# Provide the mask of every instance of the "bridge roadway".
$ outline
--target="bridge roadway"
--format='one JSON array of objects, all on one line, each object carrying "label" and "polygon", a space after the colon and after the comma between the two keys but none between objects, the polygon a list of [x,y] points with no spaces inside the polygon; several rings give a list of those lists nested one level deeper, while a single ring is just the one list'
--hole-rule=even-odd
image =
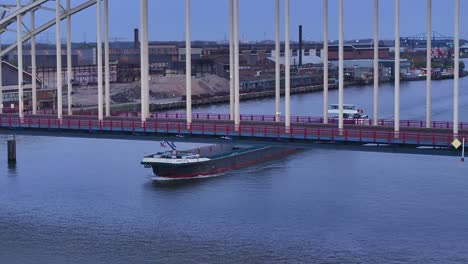
[{"label": "bridge roadway", "polygon": [[[202,121],[225,121],[230,120],[230,114],[204,113],[194,113],[192,119],[196,121],[204,120]],[[186,121],[186,114],[177,112],[165,112],[161,113],[151,113],[149,119],[175,119],[182,122]],[[276,117],[273,115],[264,115],[240,114],[240,121],[251,121],[274,122]],[[323,124],[323,117],[303,116],[291,116],[291,123],[302,123]],[[112,119],[121,118],[136,118],[140,119],[141,117],[139,112],[117,111],[112,112]],[[419,120],[400,120],[400,127],[425,128],[425,121]],[[453,123],[446,121],[431,121],[431,128],[444,129],[453,129]],[[80,118],[83,116],[92,116],[97,117],[97,112],[93,110],[76,110],[71,118]],[[57,117],[57,113],[55,111],[47,110],[42,110],[37,112],[39,116],[53,119]],[[386,119],[379,119],[378,125],[384,127],[394,127],[394,120]],[[350,124],[366,123],[372,125],[373,120],[369,119],[361,122],[359,120],[351,119],[345,120],[345,123]],[[459,130],[468,130],[468,122],[459,122]],[[328,118],[328,124],[338,124],[338,119],[336,118]],[[280,120],[284,125],[285,118],[281,116]],[[16,112],[5,112],[3,113],[15,115]],[[32,116],[30,113],[25,116]]]},{"label": "bridge roadway", "polygon": [[[17,115],[0,115],[0,133],[5,134],[74,137],[108,138],[112,139],[161,140],[169,140],[191,142],[202,142],[206,143],[231,141],[235,143],[266,144],[281,144],[287,146],[359,150],[370,151],[426,154],[447,155],[459,155],[460,151],[455,150],[451,145],[454,139],[451,122],[433,122],[433,129],[422,128],[424,121],[401,121],[402,127],[399,133],[393,132],[393,121],[389,120],[378,121],[383,125],[375,126],[368,125],[368,121],[351,119],[346,121],[343,131],[339,131],[334,119],[329,120],[330,124],[323,124],[321,118],[307,117],[293,117],[290,133],[285,130],[284,123],[279,123],[272,121],[273,116],[251,115],[243,115],[239,130],[235,131],[234,123],[230,121],[228,115],[216,114],[195,114],[191,127],[187,127],[184,114],[171,113],[154,115],[147,122],[143,123],[133,113],[119,113],[114,116],[99,122],[96,116],[83,115],[68,117],[64,117],[61,121],[51,115],[44,115],[36,116],[26,115],[22,123]],[[459,123],[460,130],[459,139],[468,138],[468,124]]]}]

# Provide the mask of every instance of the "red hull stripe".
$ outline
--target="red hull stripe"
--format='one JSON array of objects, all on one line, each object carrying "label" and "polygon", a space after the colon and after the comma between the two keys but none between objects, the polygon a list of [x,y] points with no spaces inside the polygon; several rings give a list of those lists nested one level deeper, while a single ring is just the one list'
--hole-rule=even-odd
[{"label": "red hull stripe", "polygon": [[298,149],[294,149],[292,150],[286,151],[278,154],[257,159],[250,161],[237,164],[236,165],[227,167],[221,168],[214,170],[205,172],[193,174],[183,174],[171,176],[162,176],[161,178],[175,179],[184,178],[192,178],[196,177],[203,176],[213,175],[240,168],[252,165],[259,163],[265,162],[283,157],[299,151]]}]

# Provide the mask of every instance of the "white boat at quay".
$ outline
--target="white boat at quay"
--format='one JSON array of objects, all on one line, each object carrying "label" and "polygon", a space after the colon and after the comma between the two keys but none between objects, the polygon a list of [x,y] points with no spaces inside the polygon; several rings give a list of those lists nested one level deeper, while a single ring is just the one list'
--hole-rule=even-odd
[{"label": "white boat at quay", "polygon": [[[344,104],[343,107],[343,116],[345,120],[345,124],[367,125],[370,125],[370,120],[367,115],[362,109],[358,109],[355,105],[349,104]],[[339,105],[337,104],[333,104],[329,106],[328,112],[329,118],[339,118]]]}]

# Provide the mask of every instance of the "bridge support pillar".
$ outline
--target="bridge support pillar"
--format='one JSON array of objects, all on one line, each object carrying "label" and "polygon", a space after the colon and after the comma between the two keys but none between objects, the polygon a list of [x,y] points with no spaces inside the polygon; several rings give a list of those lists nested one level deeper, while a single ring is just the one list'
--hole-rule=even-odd
[{"label": "bridge support pillar", "polygon": [[426,128],[431,128],[431,114],[432,108],[431,104],[432,98],[432,0],[427,0],[427,51],[426,55],[427,63],[426,90]]},{"label": "bridge support pillar", "polygon": [[239,0],[234,0],[234,56],[235,74],[234,72],[235,78],[235,108],[235,132],[239,131],[240,125],[240,87],[239,64],[240,63],[239,56]]},{"label": "bridge support pillar", "polygon": [[[23,87],[24,83],[23,76],[23,51],[22,32],[23,22],[22,18],[22,14],[18,14],[17,19],[17,39],[18,47],[17,45],[18,51],[18,103],[18,107],[20,122],[24,121],[23,120],[24,114],[24,104]],[[20,9],[22,1],[18,0],[17,3],[17,8]]]},{"label": "bridge support pillar", "polygon": [[275,121],[280,123],[280,118],[281,112],[280,108],[281,90],[281,70],[280,65],[281,49],[280,40],[281,42],[280,35],[280,0],[276,0],[275,7],[275,63]]},{"label": "bridge support pillar", "polygon": [[290,43],[290,0],[285,0],[285,123],[286,133],[290,132],[291,121],[290,102],[290,58],[291,54]]},{"label": "bridge support pillar", "polygon": [[104,0],[104,38],[105,36],[104,45],[104,50],[105,70],[105,74],[104,72],[105,80],[105,113],[106,117],[110,117],[111,113],[110,100],[110,61],[109,54],[110,50],[109,43],[109,0]]},{"label": "bridge support pillar", "polygon": [[55,8],[56,8],[56,58],[57,78],[56,82],[57,86],[57,117],[58,119],[62,119],[62,63],[61,56],[62,58],[61,37],[61,6],[60,1],[57,0]]},{"label": "bridge support pillar", "polygon": [[192,121],[192,65],[191,32],[191,0],[186,0],[186,108],[187,128],[190,129]]},{"label": "bridge support pillar", "polygon": [[[71,15],[67,16],[67,89],[67,97],[68,115],[71,116],[72,114],[72,62],[72,58],[71,31]],[[71,5],[70,0],[67,0],[67,11],[71,10]]]},{"label": "bridge support pillar", "polygon": [[455,56],[454,61],[454,108],[453,133],[456,138],[459,132],[459,86],[460,64],[460,0],[455,0],[455,20],[454,53]]},{"label": "bridge support pillar", "polygon": [[17,159],[16,158],[16,140],[14,136],[10,136],[7,141],[7,154],[8,162],[9,164],[13,164],[16,163]]},{"label": "bridge support pillar", "polygon": [[328,125],[328,120],[329,116],[328,114],[329,100],[329,86],[328,82],[329,76],[329,60],[328,51],[329,29],[329,0],[323,0],[324,9],[323,20],[323,32],[324,36],[323,45],[323,54],[322,54],[324,74],[323,75],[323,92],[324,90],[323,97],[323,123]]},{"label": "bridge support pillar", "polygon": [[[37,114],[37,73],[36,52],[36,36],[32,34],[31,39],[31,54],[32,86],[32,114],[35,115]],[[36,26],[35,23],[36,23],[35,14],[35,10],[34,10],[32,11],[31,12],[31,31],[34,31]]]},{"label": "bridge support pillar", "polygon": [[378,112],[379,108],[379,0],[374,0],[374,56],[374,120],[373,124],[374,126],[378,126],[378,120],[379,116]]},{"label": "bridge support pillar", "polygon": [[395,0],[395,63],[394,72],[395,90],[394,123],[394,131],[397,137],[400,130],[400,67],[400,11],[400,0]]}]

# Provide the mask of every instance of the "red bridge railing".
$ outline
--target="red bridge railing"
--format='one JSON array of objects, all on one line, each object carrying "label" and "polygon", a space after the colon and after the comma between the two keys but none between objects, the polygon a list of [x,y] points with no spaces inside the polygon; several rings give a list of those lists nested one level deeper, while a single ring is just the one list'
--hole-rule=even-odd
[{"label": "red bridge railing", "polygon": [[[218,123],[208,122],[193,123],[189,128],[185,122],[167,121],[157,119],[143,123],[139,121],[128,119],[99,121],[91,118],[69,119],[58,119],[42,117],[27,117],[22,120],[16,116],[0,116],[0,127],[8,129],[33,129],[60,130],[71,130],[84,132],[115,133],[119,132],[130,133],[143,133],[189,135],[201,135],[223,137],[249,137],[263,139],[283,139],[316,140],[368,143],[391,144],[405,144],[449,147],[454,138],[450,133],[443,133],[439,131],[422,130],[413,132],[403,131],[398,133],[388,130],[377,129],[373,126],[347,129],[340,132],[337,128],[323,127],[309,127],[298,124],[292,126],[289,132],[285,130],[285,126],[277,126],[270,124],[242,124],[237,132],[234,125],[230,123]],[[468,133],[462,133],[458,136],[468,138]]]},{"label": "red bridge railing", "polygon": [[[230,114],[202,113],[194,113],[192,119],[200,121],[207,120],[230,121]],[[239,116],[241,121],[270,122],[275,122],[275,115],[263,115],[243,114]],[[151,113],[150,119],[171,119],[184,120],[187,118],[185,113],[181,112],[169,112],[165,113]],[[321,117],[305,116],[291,116],[291,123],[300,123],[323,124],[325,120]],[[400,120],[400,127],[426,128],[426,124],[425,121],[417,120]],[[441,129],[453,129],[453,122],[443,121],[432,121],[430,128]],[[112,113],[112,117],[140,118],[140,112],[122,112],[116,111]],[[97,112],[90,110],[78,110],[74,112],[74,116],[93,117],[97,117]],[[379,126],[392,127],[394,126],[394,120],[386,119],[381,119],[377,122]],[[51,110],[38,111],[38,115],[56,115],[57,113]],[[460,130],[468,129],[468,122],[459,122],[459,128]],[[338,124],[338,118],[328,118],[328,124]],[[345,124],[362,124],[353,119],[346,119]],[[373,125],[373,120],[370,119],[366,121],[368,125]],[[284,122],[285,118],[281,116],[280,121]]]}]

